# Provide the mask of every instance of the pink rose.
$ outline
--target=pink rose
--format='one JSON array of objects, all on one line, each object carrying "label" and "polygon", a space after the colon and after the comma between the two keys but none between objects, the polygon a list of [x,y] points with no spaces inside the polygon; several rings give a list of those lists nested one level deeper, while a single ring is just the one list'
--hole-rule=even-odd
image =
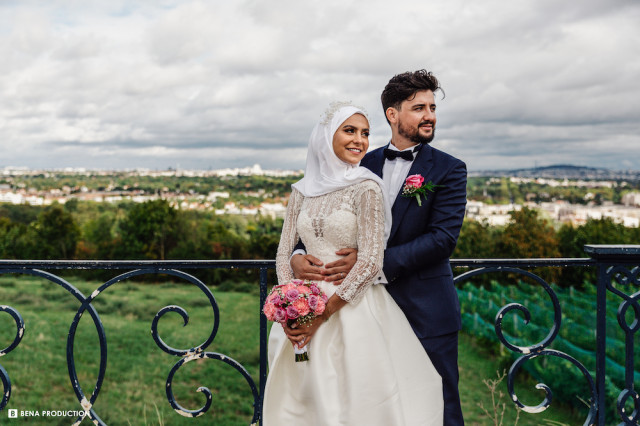
[{"label": "pink rose", "polygon": [[304,316],[310,313],[310,308],[308,304],[306,299],[302,298],[299,299],[293,302],[292,306],[295,307],[298,312],[300,316]]},{"label": "pink rose", "polygon": [[282,293],[285,294],[288,290],[296,288],[296,286],[291,284],[285,284],[279,288]]},{"label": "pink rose", "polygon": [[405,185],[409,187],[416,188],[416,189],[421,187],[424,181],[424,179],[421,175],[417,174],[406,177]]},{"label": "pink rose", "polygon": [[266,303],[263,309],[263,311],[268,321],[274,321],[275,317],[275,313],[277,308],[271,303]]},{"label": "pink rose", "polygon": [[311,291],[309,287],[305,285],[299,285],[296,289],[298,290],[300,294],[307,294],[311,293]]},{"label": "pink rose", "polygon": [[295,301],[298,297],[299,296],[299,292],[296,288],[292,288],[288,290],[287,290],[285,294],[288,301],[291,302]]},{"label": "pink rose", "polygon": [[273,305],[279,306],[282,304],[283,300],[282,295],[280,294],[276,291],[277,292],[273,292],[266,298],[266,303],[275,304]]},{"label": "pink rose", "polygon": [[280,299],[280,295],[276,292],[273,292],[267,297],[266,302],[267,303],[274,303]]},{"label": "pink rose", "polygon": [[321,296],[321,300],[326,304],[328,300],[328,296],[327,295],[323,293]]},{"label": "pink rose", "polygon": [[319,295],[321,292],[317,285],[315,284],[311,284],[309,288],[312,294],[317,295]]},{"label": "pink rose", "polygon": [[298,318],[299,314],[298,310],[292,305],[291,305],[286,308],[286,313],[288,318],[290,319],[294,319]]},{"label": "pink rose", "polygon": [[317,307],[319,300],[320,300],[318,296],[316,295],[310,295],[308,299],[308,304],[310,309],[315,311]]},{"label": "pink rose", "polygon": [[283,323],[287,320],[287,315],[285,310],[281,308],[276,308],[276,310],[274,316],[274,320],[278,322]]},{"label": "pink rose", "polygon": [[316,309],[314,310],[314,314],[317,315],[321,315],[324,311],[326,306],[324,301],[323,300],[319,300]]},{"label": "pink rose", "polygon": [[305,284],[304,283],[304,281],[300,279],[293,279],[290,283],[297,286]]}]

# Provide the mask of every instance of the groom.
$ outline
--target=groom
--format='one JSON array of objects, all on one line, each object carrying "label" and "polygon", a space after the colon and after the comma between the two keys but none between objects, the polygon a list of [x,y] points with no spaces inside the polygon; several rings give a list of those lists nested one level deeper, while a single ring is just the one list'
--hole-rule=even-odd
[{"label": "groom", "polygon": [[[465,212],[466,198],[466,167],[463,162],[429,145],[435,135],[436,115],[435,92],[442,90],[436,77],[424,70],[396,75],[389,81],[381,96],[383,109],[392,131],[391,143],[367,154],[360,164],[383,178],[390,200],[394,200],[392,210],[393,223],[384,256],[384,265],[377,282],[387,284],[386,288],[403,311],[442,379],[445,408],[445,425],[464,425],[458,390],[458,332],[461,327],[460,309],[449,260],[457,241]],[[306,279],[324,279],[339,284],[357,260],[357,252],[351,248],[337,252],[345,257],[322,267],[322,262],[309,254],[292,255],[291,266],[296,277]],[[406,177],[420,174],[425,183],[432,182],[438,186],[418,203],[417,198],[401,196]]]}]

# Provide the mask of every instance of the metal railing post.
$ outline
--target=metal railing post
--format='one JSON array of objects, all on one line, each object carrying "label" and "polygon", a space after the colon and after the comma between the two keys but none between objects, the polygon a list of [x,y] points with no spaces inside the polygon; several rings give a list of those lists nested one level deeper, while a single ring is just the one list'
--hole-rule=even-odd
[{"label": "metal railing post", "polygon": [[606,363],[606,269],[602,263],[598,262],[597,267],[597,297],[596,338],[596,395],[597,417],[597,424],[600,426],[605,426],[605,381],[606,373],[605,369]]},{"label": "metal railing post", "polygon": [[[266,384],[268,367],[267,364],[267,321],[266,317],[261,310],[260,315],[260,375],[259,379],[260,399],[259,415],[260,423],[262,420],[262,412],[264,397],[264,392]],[[260,310],[264,305],[267,295],[267,268],[260,268]]]},{"label": "metal railing post", "polygon": [[[620,303],[617,314],[618,323],[625,333],[625,387],[617,398],[617,414],[624,424],[639,425],[640,413],[638,395],[634,389],[634,346],[635,334],[640,328],[640,307],[637,302],[640,298],[640,292],[627,292],[629,286],[640,286],[640,245],[585,245],[584,249],[596,262],[598,274],[597,290],[596,381],[597,411],[597,425],[606,425],[605,411],[606,403],[605,385],[606,371],[606,330],[607,296],[608,292],[620,299]],[[631,397],[634,408],[633,413],[628,413],[625,406]],[[632,324],[628,324],[626,317],[627,312],[633,312],[635,317]]]}]

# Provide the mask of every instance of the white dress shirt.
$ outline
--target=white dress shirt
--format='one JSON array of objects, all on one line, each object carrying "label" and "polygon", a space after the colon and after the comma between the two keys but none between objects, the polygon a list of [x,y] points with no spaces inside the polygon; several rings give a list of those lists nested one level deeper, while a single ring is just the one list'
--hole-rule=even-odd
[{"label": "white dress shirt", "polygon": [[[382,171],[383,176],[382,177],[385,184],[389,192],[388,195],[393,205],[405,181],[409,171],[412,165],[413,161],[408,161],[401,158],[397,158],[395,159],[385,159]],[[389,144],[388,148],[392,150],[399,151],[393,144]],[[411,147],[402,151],[412,151],[415,147]]]},{"label": "white dress shirt", "polygon": [[[405,181],[413,162],[399,158],[395,159],[385,159],[382,171],[382,177],[388,191],[388,195],[393,205]],[[378,276],[374,282],[374,284],[389,284],[381,268]],[[399,151],[391,142],[387,147],[392,150]],[[401,151],[413,151],[415,147],[411,147]],[[416,155],[414,152],[414,160]]]}]

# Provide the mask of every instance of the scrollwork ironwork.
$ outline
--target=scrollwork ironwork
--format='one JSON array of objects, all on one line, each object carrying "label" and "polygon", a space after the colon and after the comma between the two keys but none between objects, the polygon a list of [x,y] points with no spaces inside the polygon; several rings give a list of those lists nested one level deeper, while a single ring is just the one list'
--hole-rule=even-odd
[{"label": "scrollwork ironwork", "polygon": [[[17,310],[10,306],[0,305],[0,312],[5,312],[12,316],[16,325],[16,334],[12,342],[6,347],[0,351],[0,357],[9,353],[19,345],[24,335],[25,325],[21,315]],[[0,410],[4,409],[10,399],[11,393],[11,383],[9,375],[2,365],[0,365],[0,378],[3,384],[3,396],[0,402]]]},{"label": "scrollwork ironwork", "polygon": [[[207,387],[199,387],[196,391],[204,393],[207,399],[205,405],[197,410],[189,410],[181,406],[175,399],[172,388],[173,377],[178,370],[185,364],[191,361],[201,359],[212,359],[224,362],[240,372],[250,386],[255,402],[259,397],[258,390],[253,380],[249,374],[240,363],[229,357],[218,353],[208,352],[200,352],[194,349],[193,353],[186,354],[182,359],[177,362],[171,370],[167,379],[166,386],[166,391],[167,397],[171,405],[178,414],[187,417],[197,417],[203,414],[210,408],[212,400],[212,393]],[[252,424],[256,424],[258,420],[258,413],[254,413]]]},{"label": "scrollwork ironwork", "polygon": [[493,267],[483,267],[471,270],[456,277],[454,281],[458,283],[474,276],[494,272],[504,272],[522,275],[531,279],[542,287],[550,298],[553,305],[554,314],[553,323],[549,332],[541,341],[527,346],[518,346],[509,341],[502,331],[503,320],[507,314],[514,314],[517,310],[524,315],[524,324],[529,324],[531,317],[531,313],[527,307],[519,303],[509,303],[498,310],[495,319],[495,332],[500,342],[511,351],[524,355],[515,360],[507,375],[507,381],[508,393],[516,406],[528,413],[539,413],[545,411],[550,405],[552,401],[552,390],[544,383],[537,384],[536,388],[545,391],[545,398],[541,403],[535,406],[528,406],[522,403],[515,394],[514,385],[515,375],[524,363],[540,356],[551,356],[561,358],[570,362],[579,369],[587,381],[591,392],[591,397],[588,414],[584,424],[585,426],[594,424],[597,412],[595,383],[591,374],[579,361],[564,352],[548,349],[558,334],[562,320],[561,307],[557,295],[545,280],[529,271],[514,267],[505,267],[497,266]]},{"label": "scrollwork ironwork", "polygon": [[[177,270],[154,267],[143,269],[138,269],[121,274],[103,284],[87,296],[63,278],[43,270],[24,268],[3,268],[0,273],[17,273],[41,277],[60,286],[75,297],[81,303],[70,325],[66,348],[68,372],[73,389],[85,415],[98,426],[105,424],[95,411],[94,407],[103,384],[107,366],[107,343],[106,332],[98,314],[92,303],[106,290],[115,284],[139,275],[160,273],[180,278],[198,287],[209,301],[214,318],[211,332],[205,340],[197,346],[187,349],[175,349],[166,344],[159,335],[158,324],[161,318],[168,312],[175,312],[182,317],[184,327],[189,323],[189,315],[185,309],[176,305],[165,306],[158,311],[151,323],[151,334],[157,346],[169,355],[182,357],[170,370],[166,383],[166,392],[169,404],[178,413],[184,416],[193,417],[204,414],[210,408],[212,401],[212,393],[207,387],[201,387],[196,390],[205,394],[206,402],[204,406],[196,410],[186,409],[176,402],[172,389],[173,376],[181,366],[196,359],[208,359],[221,361],[231,366],[242,375],[250,387],[254,400],[254,411],[251,424],[255,424],[259,421],[261,408],[261,397],[253,378],[241,364],[226,355],[204,351],[213,341],[217,333],[219,324],[219,309],[213,293],[204,283],[192,275]],[[74,345],[77,328],[85,312],[89,313],[96,328],[100,344],[100,353],[99,370],[93,390],[88,398],[79,383],[74,354]],[[0,356],[10,352],[18,346],[24,334],[24,322],[19,312],[12,307],[1,305],[0,313],[5,312],[14,318],[17,328],[16,336],[11,344],[0,352]],[[5,369],[0,364],[0,376],[4,389],[4,396],[0,405],[0,411],[7,405],[11,396],[11,381]],[[73,424],[80,424],[85,416],[78,416]]]},{"label": "scrollwork ironwork", "polygon": [[[625,388],[620,393],[616,402],[617,414],[625,424],[637,425],[640,419],[640,397],[634,389],[634,350],[633,352],[635,334],[640,328],[640,305],[638,301],[640,297],[640,291],[630,294],[625,293],[615,286],[613,282],[623,287],[640,286],[640,267],[627,268],[626,265],[611,265],[606,270],[607,279],[606,284],[607,290],[622,299],[617,311],[617,320],[625,335]],[[626,407],[630,398],[634,408],[631,414],[627,414]],[[630,325],[627,320],[627,314],[631,307],[634,315]]]}]

